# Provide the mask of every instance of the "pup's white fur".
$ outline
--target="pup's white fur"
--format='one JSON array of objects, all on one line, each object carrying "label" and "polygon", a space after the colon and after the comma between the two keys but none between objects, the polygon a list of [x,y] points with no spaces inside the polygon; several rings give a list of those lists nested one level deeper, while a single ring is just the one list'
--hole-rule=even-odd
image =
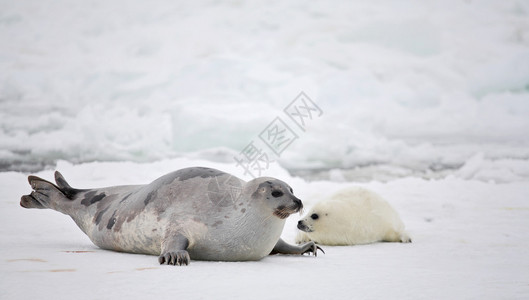
[{"label": "pup's white fur", "polygon": [[[298,228],[305,230],[299,232],[296,238],[296,243],[303,243],[309,241],[313,241],[319,244],[332,245],[345,245],[364,244],[382,241],[389,242],[412,242],[404,230],[404,225],[396,211],[380,196],[369,190],[355,187],[342,190],[328,198],[314,205],[310,212],[298,223]],[[317,215],[316,220],[312,217]]]}]

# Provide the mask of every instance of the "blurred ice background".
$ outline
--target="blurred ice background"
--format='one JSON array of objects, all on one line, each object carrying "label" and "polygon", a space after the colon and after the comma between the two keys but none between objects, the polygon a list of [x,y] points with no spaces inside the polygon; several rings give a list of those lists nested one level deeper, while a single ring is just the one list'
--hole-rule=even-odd
[{"label": "blurred ice background", "polygon": [[277,160],[294,175],[327,180],[384,180],[404,176],[442,178],[449,174],[464,178],[503,182],[529,178],[529,3],[525,1],[285,1],[76,1],[0,0],[0,170],[30,172],[53,168],[59,159],[71,162],[112,161],[150,162],[185,156],[228,163],[273,120],[303,90],[324,112]]}]

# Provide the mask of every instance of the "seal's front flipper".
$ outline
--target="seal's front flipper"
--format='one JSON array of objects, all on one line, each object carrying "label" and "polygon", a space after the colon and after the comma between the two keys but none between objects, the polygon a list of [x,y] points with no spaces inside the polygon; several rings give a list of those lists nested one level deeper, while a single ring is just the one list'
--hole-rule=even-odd
[{"label": "seal's front flipper", "polygon": [[160,264],[176,265],[180,266],[183,265],[188,265],[190,261],[190,256],[186,250],[189,245],[189,242],[187,238],[180,234],[172,236],[166,236],[162,243],[162,249],[161,254],[158,259]]},{"label": "seal's front flipper", "polygon": [[318,249],[325,254],[322,248],[321,248],[312,241],[299,246],[291,245],[287,243],[280,238],[276,244],[270,255],[279,254],[298,254],[313,253],[316,257]]},{"label": "seal's front flipper", "polygon": [[185,250],[176,250],[178,251],[173,251],[167,252],[166,253],[159,256],[158,260],[160,264],[177,265],[179,266],[184,265],[188,265],[190,260],[189,253]]}]

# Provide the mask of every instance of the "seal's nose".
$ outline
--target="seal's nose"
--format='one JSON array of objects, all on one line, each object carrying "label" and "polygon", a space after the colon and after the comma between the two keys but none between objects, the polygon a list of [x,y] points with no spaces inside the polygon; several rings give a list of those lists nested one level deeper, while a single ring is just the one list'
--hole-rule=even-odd
[{"label": "seal's nose", "polygon": [[306,231],[306,226],[304,225],[302,220],[300,220],[299,222],[298,220],[297,228],[303,231]]},{"label": "seal's nose", "polygon": [[302,201],[296,197],[293,197],[292,199],[294,203],[295,203],[298,208],[298,210],[301,210],[303,207]]}]

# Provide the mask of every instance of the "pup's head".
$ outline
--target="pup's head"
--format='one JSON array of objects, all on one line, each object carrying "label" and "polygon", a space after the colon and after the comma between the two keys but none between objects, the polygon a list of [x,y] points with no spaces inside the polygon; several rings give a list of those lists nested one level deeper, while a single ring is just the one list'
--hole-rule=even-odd
[{"label": "pup's head", "polygon": [[328,209],[328,205],[320,203],[320,204],[311,209],[311,210],[305,217],[298,221],[297,228],[302,231],[310,233],[318,231],[318,229],[327,228],[329,224],[334,222],[334,220],[328,216],[333,213]]}]

